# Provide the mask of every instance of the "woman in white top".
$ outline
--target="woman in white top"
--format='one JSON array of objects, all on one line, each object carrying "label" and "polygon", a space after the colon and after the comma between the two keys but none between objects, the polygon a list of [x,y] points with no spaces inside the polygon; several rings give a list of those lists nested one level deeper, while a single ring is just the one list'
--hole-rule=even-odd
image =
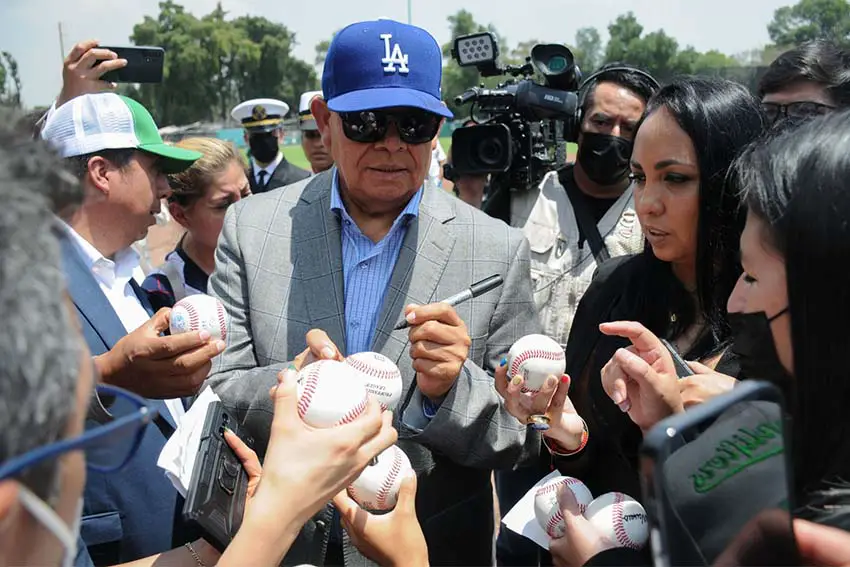
[{"label": "woman in white top", "polygon": [[182,173],[168,176],[173,193],[169,198],[169,211],[174,220],[186,229],[175,250],[167,255],[164,264],[145,278],[143,288],[148,292],[154,308],[169,307],[187,295],[206,293],[208,279],[215,267],[215,249],[227,209],[230,205],[251,194],[248,180],[246,176],[244,159],[232,143],[214,138],[193,137],[182,140],[176,146],[201,152],[204,156]]}]

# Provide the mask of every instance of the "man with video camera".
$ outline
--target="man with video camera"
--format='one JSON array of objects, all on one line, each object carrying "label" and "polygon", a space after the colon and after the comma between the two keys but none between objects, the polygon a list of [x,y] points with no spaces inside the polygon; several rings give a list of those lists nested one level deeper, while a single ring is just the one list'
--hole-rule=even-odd
[{"label": "man with video camera", "polygon": [[[659,85],[647,72],[611,62],[589,77],[579,91],[580,114],[576,162],[546,174],[541,183],[527,191],[511,191],[509,219],[511,225],[522,229],[531,247],[531,271],[535,301],[545,334],[566,346],[575,311],[599,264],[610,257],[636,253],[642,250],[644,241],[634,208],[629,177],[633,135],[648,101]],[[537,468],[530,472],[520,469],[495,473],[501,511],[508,511],[538,478]],[[507,530],[501,530],[497,544],[498,565],[523,565],[536,562],[537,547]]]}]

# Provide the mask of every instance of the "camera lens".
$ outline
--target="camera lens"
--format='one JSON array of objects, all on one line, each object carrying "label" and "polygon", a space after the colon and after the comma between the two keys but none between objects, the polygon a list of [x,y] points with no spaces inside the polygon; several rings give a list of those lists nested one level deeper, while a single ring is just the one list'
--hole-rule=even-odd
[{"label": "camera lens", "polygon": [[501,166],[504,159],[504,147],[502,141],[496,138],[490,138],[482,140],[477,149],[477,156],[479,161],[486,166]]}]

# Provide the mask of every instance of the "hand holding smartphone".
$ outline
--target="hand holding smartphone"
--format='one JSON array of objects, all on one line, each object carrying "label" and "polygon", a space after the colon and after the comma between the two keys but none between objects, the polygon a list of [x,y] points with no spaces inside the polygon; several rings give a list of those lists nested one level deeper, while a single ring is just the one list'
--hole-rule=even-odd
[{"label": "hand holding smartphone", "polygon": [[696,374],[673,346],[665,339],[661,338],[660,340],[672,357],[678,378],[682,378]]}]

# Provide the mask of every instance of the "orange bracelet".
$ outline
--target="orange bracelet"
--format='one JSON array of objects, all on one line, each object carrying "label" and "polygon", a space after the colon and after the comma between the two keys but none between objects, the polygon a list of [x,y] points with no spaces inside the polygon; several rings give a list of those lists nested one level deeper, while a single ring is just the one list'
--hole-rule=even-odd
[{"label": "orange bracelet", "polygon": [[582,418],[583,428],[582,435],[579,447],[574,450],[569,450],[560,445],[557,441],[547,438],[544,434],[542,438],[543,443],[552,456],[566,457],[574,455],[582,451],[586,447],[589,438],[589,434],[586,422]]}]

